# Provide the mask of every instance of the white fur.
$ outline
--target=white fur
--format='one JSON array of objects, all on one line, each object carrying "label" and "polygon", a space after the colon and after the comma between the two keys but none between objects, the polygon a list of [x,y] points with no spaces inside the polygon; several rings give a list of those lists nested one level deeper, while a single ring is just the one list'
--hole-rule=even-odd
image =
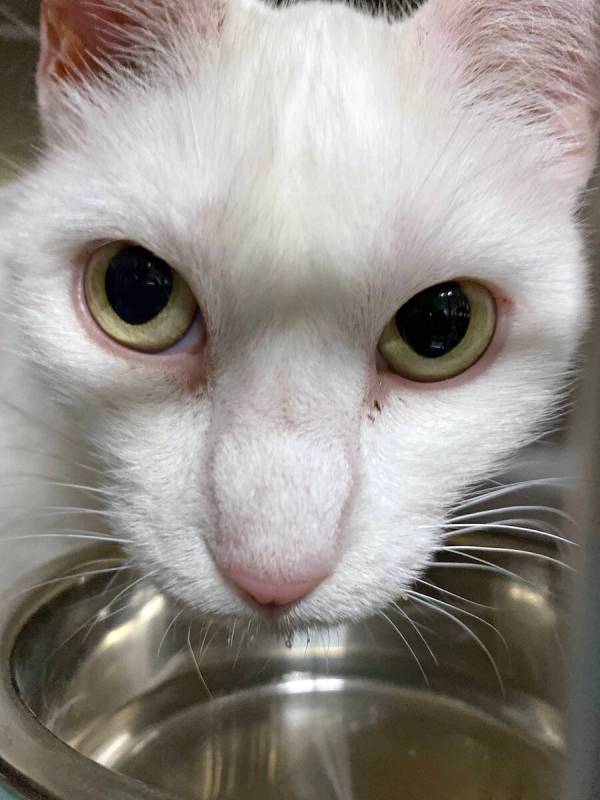
[{"label": "white fur", "polygon": [[[584,171],[568,168],[572,154],[546,117],[543,125],[507,111],[506,93],[476,92],[467,45],[438,25],[448,0],[432,0],[410,19],[391,25],[341,6],[312,3],[277,11],[252,1],[227,6],[223,31],[208,41],[179,32],[138,78],[115,69],[110,81],[68,86],[50,128],[48,149],[32,173],[15,187],[0,257],[13,276],[18,313],[38,372],[59,396],[103,461],[114,532],[133,539],[133,554],[170,592],[199,610],[232,615],[253,614],[219,575],[214,557],[260,573],[266,579],[300,580],[319,562],[340,559],[330,578],[288,614],[287,622],[300,625],[362,616],[397,596],[427,565],[450,507],[463,492],[537,432],[561,386],[587,317],[587,288],[582,239],[573,216]],[[73,310],[71,283],[82,250],[95,240],[131,239],[162,255],[186,278],[205,310],[211,366],[208,383],[192,391],[158,366],[118,357],[89,338]],[[488,367],[451,384],[383,386],[373,367],[378,335],[397,308],[422,288],[460,276],[488,282],[510,301],[503,345]]]}]

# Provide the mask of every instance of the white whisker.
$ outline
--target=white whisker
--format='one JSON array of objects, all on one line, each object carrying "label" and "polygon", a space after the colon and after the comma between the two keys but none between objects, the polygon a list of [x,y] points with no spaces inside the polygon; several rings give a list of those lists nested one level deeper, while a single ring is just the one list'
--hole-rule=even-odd
[{"label": "white whisker", "polygon": [[428,652],[434,662],[435,666],[439,666],[439,661],[437,657],[427,641],[420,628],[402,607],[396,603],[392,603],[393,608],[407,621],[421,640]]},{"label": "white whisker", "polygon": [[[70,642],[90,624],[98,621],[98,618],[102,617],[102,622],[110,618],[116,614],[126,609],[128,606],[121,607],[106,615],[103,613],[106,609],[106,605],[103,608],[93,614],[83,623],[79,626],[65,639],[44,659],[43,664],[44,666],[48,664],[55,655],[66,645]],[[89,632],[84,636],[83,643],[88,639]]]},{"label": "white whisker", "polygon": [[198,659],[195,654],[194,649],[192,645],[191,638],[192,623],[190,623],[188,627],[187,636],[187,645],[200,680],[206,692],[210,699],[213,699],[213,695],[206,682],[202,673]]},{"label": "white whisker", "polygon": [[557,507],[544,505],[514,505],[510,506],[488,509],[484,509],[480,511],[451,517],[450,522],[454,523],[462,522],[489,516],[497,516],[504,513],[523,512],[543,512],[557,516],[562,518],[573,524],[578,524],[573,516],[562,509]]},{"label": "white whisker", "polygon": [[[13,600],[31,592],[57,584],[73,580],[78,580],[122,571],[128,568],[122,565],[114,567],[95,570],[84,571],[77,573],[73,573],[60,577],[48,580],[42,582],[28,587],[10,596],[10,599]],[[96,562],[101,563],[107,559],[97,559]]]},{"label": "white whisker", "polygon": [[82,445],[81,441],[70,436],[64,431],[52,425],[46,420],[34,416],[5,397],[0,397],[0,403],[23,418],[37,427],[48,430],[77,449]]},{"label": "white whisker", "polygon": [[237,666],[242,650],[244,644],[251,631],[253,620],[249,619],[247,623],[246,627],[244,631],[239,638],[240,640],[233,663],[233,670],[235,670]]},{"label": "white whisker", "polygon": [[119,538],[108,535],[98,535],[82,531],[81,533],[73,531],[65,532],[47,532],[32,534],[25,534],[7,537],[1,536],[0,543],[18,542],[24,540],[51,539],[70,539],[113,544],[131,544],[132,540],[123,538]]},{"label": "white whisker", "polygon": [[101,471],[97,468],[79,461],[71,461],[61,455],[19,445],[0,445],[0,451],[4,451],[21,453],[38,457],[38,456],[62,463],[70,467],[75,467],[101,475]]},{"label": "white whisker", "polygon": [[496,489],[482,491],[470,495],[463,501],[454,506],[454,510],[458,510],[504,496],[513,492],[521,491],[535,487],[553,488],[560,487],[567,487],[573,484],[573,478],[563,477],[553,477],[551,478],[542,478],[526,480],[503,485]]},{"label": "white whisker", "polygon": [[428,596],[410,589],[407,593],[410,598],[419,597],[437,605],[460,613],[476,621],[489,629],[498,636],[508,653],[509,648],[506,640],[502,633],[491,623],[487,620],[479,616],[460,607],[441,600],[438,598],[433,598]]},{"label": "white whisker", "polygon": [[137,578],[116,594],[104,607],[98,614],[95,621],[91,625],[84,638],[85,642],[97,624],[101,621],[103,613],[107,611],[124,595],[132,591],[136,586],[154,576],[159,570],[154,570]]},{"label": "white whisker", "polygon": [[413,581],[428,587],[446,596],[451,597],[460,601],[483,609],[492,610],[496,610],[495,607],[491,606],[469,599],[443,588],[439,587],[435,583],[418,578]]},{"label": "white whisker", "polygon": [[444,526],[445,529],[452,529],[443,534],[443,538],[447,538],[468,533],[472,533],[486,531],[503,531],[532,534],[536,536],[549,539],[560,542],[571,547],[579,547],[578,543],[560,535],[536,528],[500,523],[465,524],[459,523],[451,523]]},{"label": "white whisker", "polygon": [[417,655],[405,636],[390,618],[384,611],[379,611],[378,615],[386,621],[398,635],[412,656],[424,680],[425,684],[429,687],[430,683],[429,679]]},{"label": "white whisker", "polygon": [[574,567],[561,560],[548,555],[527,550],[507,548],[482,546],[454,545],[446,545],[435,550],[438,552],[458,552],[464,554],[475,552],[499,553],[513,555],[519,555],[538,559],[546,562],[551,563],[573,572],[577,572]]},{"label": "white whisker", "polygon": [[26,486],[35,481],[40,485],[61,488],[72,489],[88,493],[105,497],[118,497],[118,494],[105,488],[57,480],[40,474],[32,473],[11,473],[10,479],[4,480],[0,480],[0,488],[12,488],[22,486]]},{"label": "white whisker", "polygon": [[[27,518],[48,518],[64,516],[98,516],[110,519],[110,513],[101,509],[84,508],[69,506],[47,506],[39,510],[31,510],[24,513]],[[0,507],[1,511],[22,510],[21,506],[13,505],[5,505]]]},{"label": "white whisker", "polygon": [[491,666],[496,676],[503,697],[506,696],[504,684],[499,670],[495,660],[487,647],[484,643],[464,622],[448,611],[440,607],[432,600],[428,602],[418,596],[414,597],[410,591],[407,593],[416,603],[429,608],[445,616],[451,620],[463,630],[468,636],[474,640],[483,651]]},{"label": "white whisker", "polygon": [[160,657],[161,652],[168,635],[175,625],[176,625],[177,621],[185,611],[185,608],[181,608],[178,613],[175,614],[166,628],[161,638],[157,651],[157,657]]},{"label": "white whisker", "polygon": [[437,569],[462,569],[476,571],[487,571],[510,578],[518,582],[533,588],[538,588],[533,582],[516,573],[467,553],[461,553],[462,557],[477,563],[443,562],[438,561],[432,562],[431,567]]}]

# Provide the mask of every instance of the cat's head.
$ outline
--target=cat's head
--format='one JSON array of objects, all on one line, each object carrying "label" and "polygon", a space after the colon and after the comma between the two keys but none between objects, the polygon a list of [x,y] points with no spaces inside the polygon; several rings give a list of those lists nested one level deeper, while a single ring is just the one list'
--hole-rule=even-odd
[{"label": "cat's head", "polygon": [[50,384],[68,404],[104,460],[114,532],[129,539],[136,557],[171,593],[201,611],[247,616],[259,613],[300,625],[363,616],[400,594],[432,559],[451,504],[537,430],[562,383],[586,318],[587,292],[582,243],[573,212],[593,165],[598,81],[594,1],[528,0],[430,0],[410,17],[390,23],[341,5],[309,3],[279,10],[248,0],[211,6],[199,0],[112,1],[109,7],[71,0],[45,0],[39,90],[48,146],[39,164],[18,187],[14,234],[5,248],[28,341]]}]

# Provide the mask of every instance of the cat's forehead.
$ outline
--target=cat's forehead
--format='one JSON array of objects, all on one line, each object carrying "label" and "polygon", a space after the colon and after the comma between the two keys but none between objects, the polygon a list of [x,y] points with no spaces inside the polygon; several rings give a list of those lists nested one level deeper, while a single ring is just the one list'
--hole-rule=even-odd
[{"label": "cat's forehead", "polygon": [[337,193],[343,180],[354,183],[360,174],[382,178],[411,161],[417,152],[426,160],[425,148],[446,139],[453,119],[441,121],[440,114],[452,114],[452,101],[422,37],[426,35],[413,20],[391,25],[380,19],[367,18],[348,7],[310,4],[279,12],[255,5],[233,11],[217,47],[204,48],[183,42],[178,59],[186,63],[184,79],[176,68],[172,81],[167,77],[164,86],[139,96],[132,87],[125,128],[130,127],[133,134],[120,144],[144,155],[139,146],[146,141],[158,151],[168,145],[171,156],[188,155],[187,164],[207,176],[215,175],[220,186],[229,183],[239,194],[277,187],[283,195],[308,188]]},{"label": "cat's forehead", "polygon": [[[501,173],[490,168],[494,161],[468,113],[458,108],[451,86],[416,17],[395,25],[365,17],[346,7],[308,4],[280,12],[258,6],[242,7],[226,28],[218,47],[204,49],[194,42],[182,47],[185,79],[179,69],[150,89],[127,88],[111,112],[93,110],[84,156],[90,160],[105,208],[95,219],[101,226],[104,216],[122,238],[135,239],[182,264],[216,265],[218,281],[245,282],[257,293],[271,289],[275,273],[281,282],[298,285],[308,297],[328,279],[334,293],[374,284],[385,294],[386,262],[390,287],[402,276],[406,295],[434,282],[470,272],[468,240],[477,241],[477,225],[493,212],[493,201],[504,192]],[[491,174],[494,178],[494,193],[489,193]]]}]

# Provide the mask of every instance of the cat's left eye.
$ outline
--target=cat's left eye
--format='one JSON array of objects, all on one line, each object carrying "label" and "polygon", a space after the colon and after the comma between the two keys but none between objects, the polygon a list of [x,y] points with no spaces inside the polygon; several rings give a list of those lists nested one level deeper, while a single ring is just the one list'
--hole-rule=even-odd
[{"label": "cat's left eye", "polygon": [[198,305],[189,287],[182,277],[163,260],[143,247],[125,242],[114,242],[98,249],[91,257],[86,268],[84,280],[85,298],[92,317],[104,333],[117,342],[133,350],[150,353],[165,351],[182,339],[191,327],[198,312]]},{"label": "cat's left eye", "polygon": [[391,371],[407,379],[419,382],[439,382],[460,374],[470,368],[483,356],[490,344],[495,333],[497,313],[495,300],[489,290],[478,282],[464,280],[438,284],[420,292],[399,309],[383,331],[379,343],[379,351]]}]

